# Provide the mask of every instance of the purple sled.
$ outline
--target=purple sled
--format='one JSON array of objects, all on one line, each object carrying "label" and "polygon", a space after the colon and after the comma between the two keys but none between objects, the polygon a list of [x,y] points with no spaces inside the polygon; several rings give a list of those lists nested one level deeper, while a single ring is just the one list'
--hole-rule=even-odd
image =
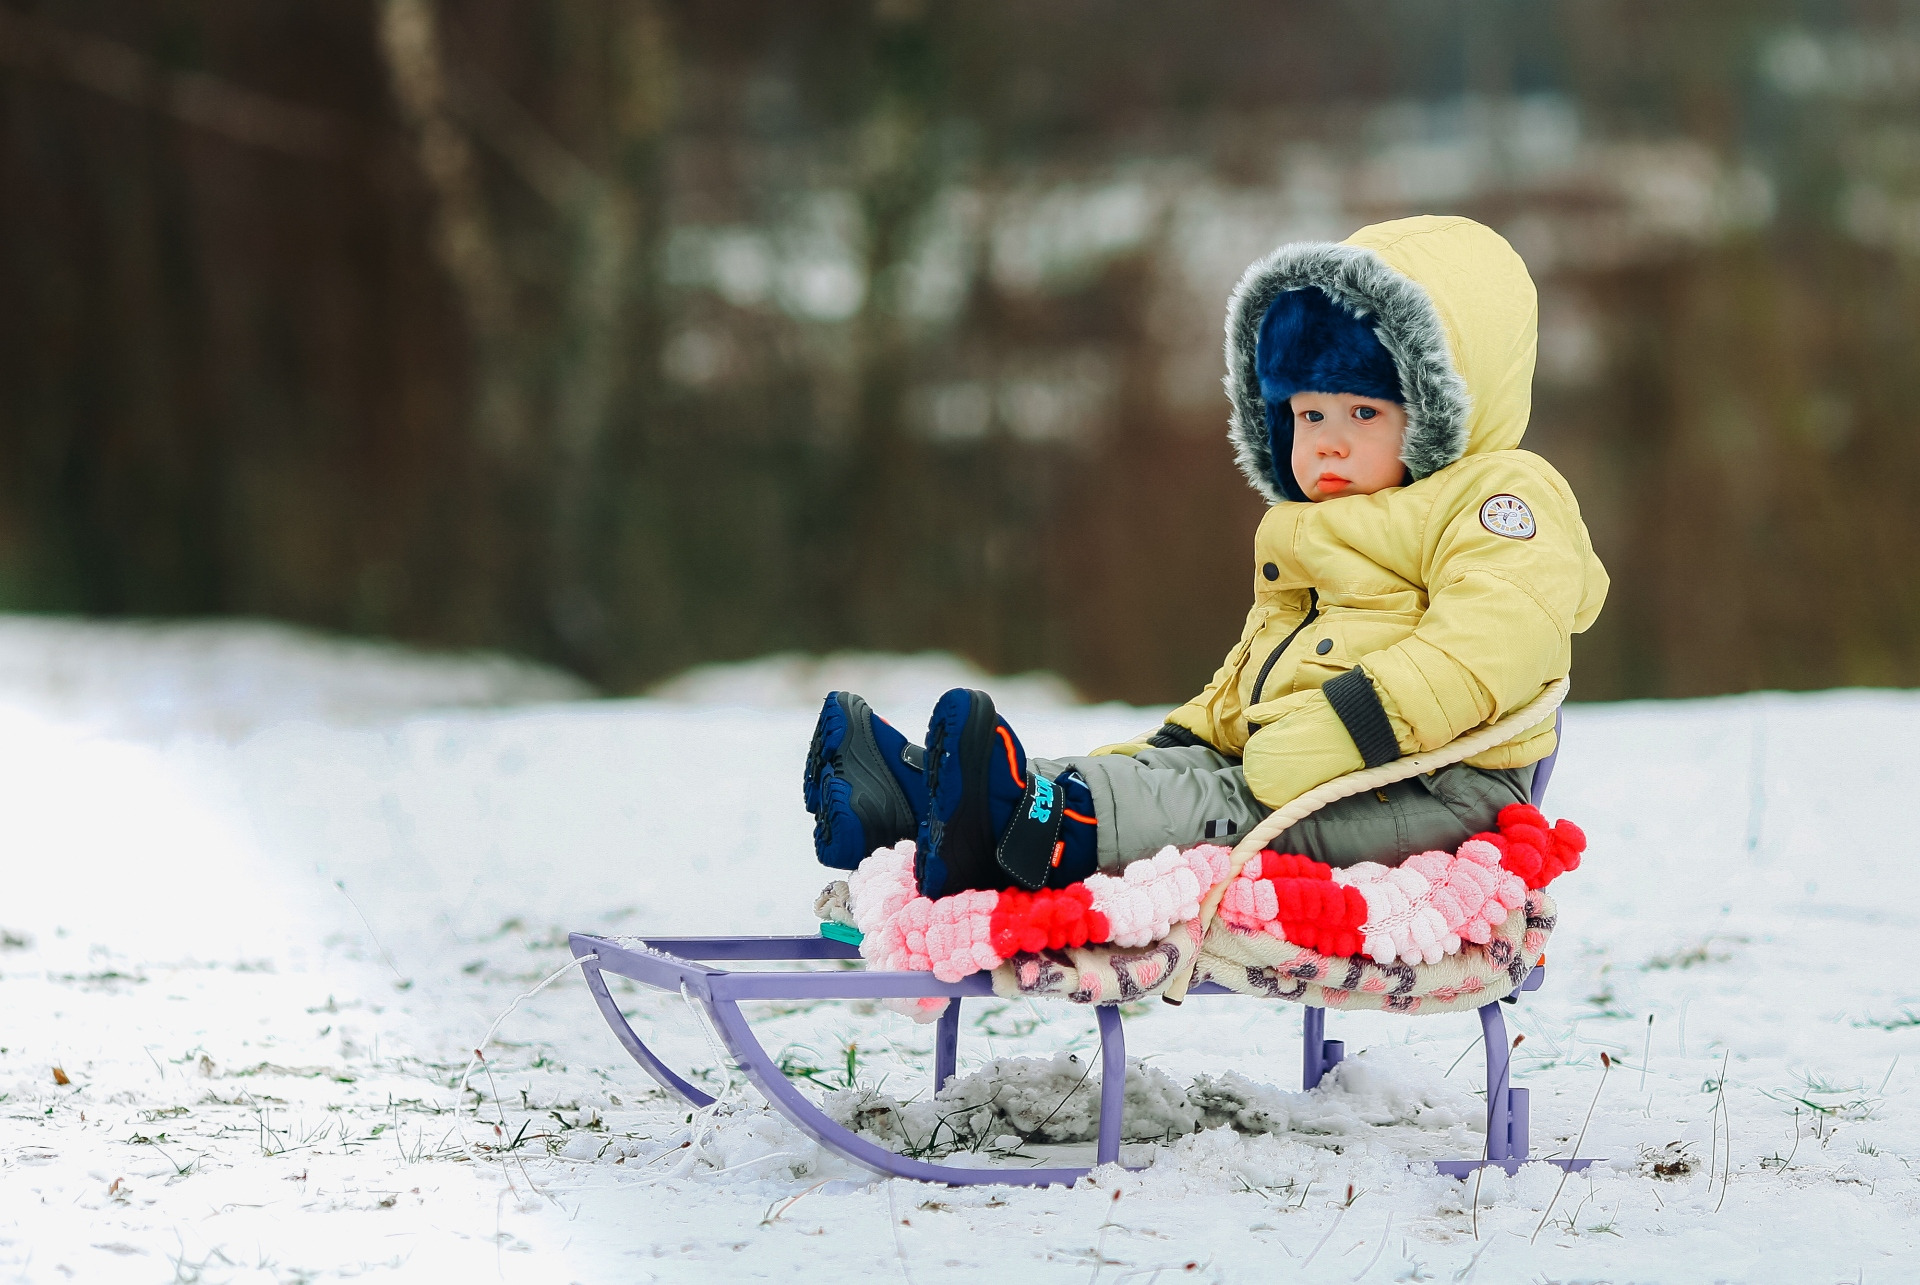
[{"label": "purple sled", "polygon": [[[1089,1172],[1089,1166],[975,1167],[935,1163],[898,1154],[836,1123],[788,1079],[754,1034],[739,1004],[747,1000],[850,999],[949,997],[952,1001],[937,1021],[933,1081],[936,1093],[956,1072],[962,1001],[994,995],[988,974],[974,974],[955,983],[941,982],[928,973],[893,971],[735,971],[711,966],[712,961],[858,960],[858,946],[820,936],[762,937],[605,937],[575,932],[569,942],[596,1004],[622,1045],[657,1082],[699,1109],[715,1100],[665,1065],[637,1035],[607,989],[606,972],[667,992],[683,992],[701,1004],[735,1063],[775,1109],[827,1148],[881,1174],[950,1185],[1070,1185]],[[1590,1158],[1537,1157],[1530,1155],[1528,1090],[1509,1084],[1511,1048],[1499,1004],[1517,1002],[1517,994],[1479,1007],[1487,1074],[1487,1142],[1483,1157],[1434,1161],[1439,1172],[1461,1178],[1490,1163],[1510,1173],[1536,1159],[1576,1172],[1595,1162]],[[1120,1160],[1126,1055],[1122,1019],[1117,1005],[1094,1007],[1100,1037],[1102,1074],[1096,1162],[1103,1165]],[[1303,1089],[1311,1090],[1344,1055],[1343,1042],[1324,1038],[1325,1009],[1307,1006],[1303,1016]],[[1536,806],[1543,797],[1558,752],[1537,765],[1531,791]],[[1194,985],[1189,995],[1232,995],[1238,993],[1211,982]],[[1533,991],[1544,982],[1544,967],[1535,967],[1517,990]]]}]

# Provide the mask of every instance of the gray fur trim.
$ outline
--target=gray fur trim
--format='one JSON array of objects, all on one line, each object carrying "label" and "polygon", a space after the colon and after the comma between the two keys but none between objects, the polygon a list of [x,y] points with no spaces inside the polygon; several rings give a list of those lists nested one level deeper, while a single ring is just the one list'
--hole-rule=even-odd
[{"label": "gray fur trim", "polygon": [[1409,421],[1401,457],[1416,481],[1458,461],[1465,451],[1471,398],[1448,350],[1444,326],[1426,290],[1366,248],[1336,243],[1307,242],[1285,245],[1248,267],[1229,301],[1226,326],[1226,388],[1232,403],[1229,433],[1239,466],[1254,486],[1272,503],[1284,502],[1272,478],[1273,467],[1254,355],[1261,323],[1276,295],[1287,290],[1316,287],[1360,318],[1375,320],[1375,333],[1397,364]]}]

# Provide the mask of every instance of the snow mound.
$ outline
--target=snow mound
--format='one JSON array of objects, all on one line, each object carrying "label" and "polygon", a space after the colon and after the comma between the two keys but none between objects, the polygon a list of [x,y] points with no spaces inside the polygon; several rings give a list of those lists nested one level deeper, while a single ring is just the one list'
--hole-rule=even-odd
[{"label": "snow mound", "polygon": [[990,691],[999,710],[1011,717],[1080,706],[1080,697],[1065,680],[1044,671],[1015,676],[993,676],[971,662],[947,652],[926,652],[910,655],[848,651],[819,656],[795,652],[781,653],[743,662],[697,666],[650,689],[649,697],[679,704],[816,711],[827,691],[841,689],[859,692],[883,715],[909,727],[927,712],[943,693],[955,687],[975,687]]},{"label": "snow mound", "polygon": [[[830,1096],[822,1106],[838,1122],[915,1156],[942,1156],[961,1150],[1016,1150],[1026,1142],[1063,1143],[1094,1141],[1098,1134],[1100,1079],[1077,1053],[1060,1053],[1051,1058],[996,1058],[976,1072],[951,1081],[931,1100],[903,1104],[890,1096],[858,1088],[842,1090]],[[1193,1132],[1198,1122],[1185,1092],[1168,1074],[1129,1058],[1126,1075],[1123,1138],[1128,1141],[1164,1141]]]},{"label": "snow mound", "polygon": [[[1203,1130],[1225,1128],[1240,1134],[1357,1137],[1385,1127],[1410,1126],[1433,1134],[1466,1127],[1481,1131],[1482,1110],[1472,1093],[1445,1080],[1402,1047],[1364,1051],[1338,1065],[1313,1092],[1285,1091],[1233,1072],[1200,1076],[1186,1089],[1161,1069],[1128,1059],[1122,1139],[1129,1142],[1165,1142]],[[1001,1058],[952,1081],[930,1101],[901,1102],[878,1092],[853,1087],[830,1095],[823,1107],[834,1120],[910,1155],[936,1157],[960,1151],[1013,1151],[1028,1143],[1078,1143],[1097,1139],[1100,1078],[1078,1054],[1062,1053],[1050,1058]]]},{"label": "snow mound", "polygon": [[121,738],[152,742],[195,735],[236,742],[267,726],[292,720],[351,726],[381,723],[435,709],[496,707],[579,700],[595,694],[583,681],[545,666],[492,653],[432,654],[397,645],[337,638],[297,627],[264,621],[102,622],[0,614],[0,705]]},{"label": "snow mound", "polygon": [[1483,1109],[1471,1092],[1434,1075],[1432,1069],[1399,1047],[1364,1051],[1338,1064],[1313,1092],[1286,1091],[1250,1079],[1236,1072],[1197,1076],[1187,1095],[1202,1128],[1230,1127],[1237,1133],[1352,1136],[1374,1129],[1408,1125],[1433,1133],[1466,1125],[1483,1132]]}]

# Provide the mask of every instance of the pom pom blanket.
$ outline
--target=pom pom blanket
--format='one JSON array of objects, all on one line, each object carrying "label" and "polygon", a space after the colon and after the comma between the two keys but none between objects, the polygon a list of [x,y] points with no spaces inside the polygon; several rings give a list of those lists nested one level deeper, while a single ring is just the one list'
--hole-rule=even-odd
[{"label": "pom pom blanket", "polygon": [[[830,884],[815,909],[862,929],[862,954],[887,968],[926,970],[951,981],[988,968],[1001,995],[1053,995],[1094,1004],[1158,994],[1177,1004],[1197,977],[1218,981],[1232,989],[1329,1007],[1439,1013],[1484,1005],[1521,985],[1555,924],[1554,904],[1543,890],[1552,879],[1579,866],[1586,836],[1569,821],[1552,825],[1530,804],[1503,808],[1496,831],[1471,837],[1456,853],[1420,853],[1395,868],[1369,862],[1337,872],[1296,854],[1275,853],[1261,846],[1329,802],[1470,758],[1537,725],[1559,707],[1570,686],[1562,677],[1520,708],[1439,748],[1344,774],[1315,787],[1268,815],[1231,850],[1205,844],[1185,852],[1169,848],[1117,876],[1097,875],[1069,889],[1036,893],[972,892],[934,902],[918,896],[912,877],[913,844],[875,851],[847,883]],[[946,1006],[941,998],[887,1002],[929,1022]]]},{"label": "pom pom blanket", "polygon": [[[1421,1015],[1474,1010],[1516,990],[1539,959],[1556,922],[1556,906],[1548,892],[1535,891],[1481,944],[1468,945],[1434,964],[1398,962],[1382,965],[1362,955],[1330,956],[1264,932],[1249,932],[1216,917],[1199,947],[1193,975],[1245,994],[1343,1010],[1367,1009]],[[1094,1004],[1143,999],[1164,993],[1170,981],[1194,955],[1197,920],[1176,925],[1166,938],[1143,950],[1088,948],[1017,954],[992,971],[995,992],[1006,997],[1053,997]],[[932,1016],[946,1003],[935,999]]]},{"label": "pom pom blanket", "polygon": [[[1161,992],[1173,977],[1189,973],[1248,993],[1338,1008],[1371,1007],[1409,1013],[1476,1007],[1518,987],[1553,929],[1554,905],[1541,888],[1556,875],[1578,866],[1586,837],[1568,821],[1552,826],[1529,805],[1512,805],[1499,814],[1500,831],[1469,838],[1455,853],[1423,852],[1394,867],[1369,862],[1339,870],[1297,854],[1259,852],[1232,874],[1228,848],[1204,844],[1183,852],[1170,847],[1116,876],[1099,874],[1060,891],[971,891],[932,901],[915,891],[912,841],[874,852],[846,882],[849,917],[863,935],[861,953],[885,969],[929,971],[945,982],[990,969],[1000,994],[1057,996],[1090,1004],[1134,999]],[[924,1021],[938,1015],[946,1001],[930,997],[896,1005]],[[1222,883],[1218,915],[1202,935],[1199,909],[1211,890]],[[822,904],[839,903],[832,888]]]}]

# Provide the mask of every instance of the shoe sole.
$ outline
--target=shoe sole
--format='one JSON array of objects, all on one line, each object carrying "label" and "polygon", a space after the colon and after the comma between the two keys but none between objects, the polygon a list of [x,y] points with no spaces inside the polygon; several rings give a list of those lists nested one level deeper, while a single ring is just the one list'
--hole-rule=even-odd
[{"label": "shoe sole", "polygon": [[802,789],[808,809],[815,817],[814,842],[821,863],[837,869],[853,869],[873,851],[915,836],[917,825],[910,803],[890,770],[872,732],[872,711],[865,700],[852,692],[831,692],[826,699],[808,752]]},{"label": "shoe sole", "polygon": [[[969,889],[998,889],[1007,882],[996,861],[987,786],[997,713],[990,695],[972,689],[957,730],[953,727],[958,710],[943,696],[928,727],[926,766],[929,803],[927,823],[921,827],[916,862],[916,880],[923,896],[938,897]],[[951,740],[958,743],[952,756],[944,751]]]}]

